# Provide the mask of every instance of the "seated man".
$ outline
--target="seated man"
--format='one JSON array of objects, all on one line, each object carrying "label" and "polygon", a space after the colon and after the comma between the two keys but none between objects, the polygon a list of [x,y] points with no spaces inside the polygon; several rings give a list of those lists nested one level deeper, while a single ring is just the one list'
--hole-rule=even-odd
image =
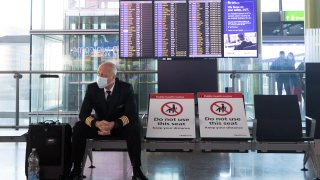
[{"label": "seated man", "polygon": [[[84,99],[81,108],[79,116],[80,120],[74,125],[72,140],[72,154],[73,168],[70,175],[72,179],[82,179],[81,173],[82,167],[82,160],[84,155],[86,144],[86,138],[95,138],[105,136],[114,136],[125,137],[127,144],[129,157],[133,168],[133,175],[132,179],[136,179],[147,180],[147,178],[142,172],[140,168],[141,164],[141,152],[140,125],[138,117],[137,107],[134,98],[133,89],[131,85],[116,78],[117,70],[115,65],[109,61],[100,65],[98,71],[97,81],[88,85]],[[90,115],[93,109],[95,112],[95,116]]]},{"label": "seated man", "polygon": [[253,43],[249,41],[249,42],[246,41],[243,34],[238,34],[239,42],[240,44],[236,46],[235,46],[234,50],[244,50],[246,47],[254,45],[253,44]]}]

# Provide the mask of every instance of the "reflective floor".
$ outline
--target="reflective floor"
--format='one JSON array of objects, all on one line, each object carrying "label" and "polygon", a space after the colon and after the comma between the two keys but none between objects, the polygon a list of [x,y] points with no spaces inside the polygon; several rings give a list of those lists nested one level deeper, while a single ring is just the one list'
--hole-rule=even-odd
[{"label": "reflective floor", "polygon": [[[314,179],[315,175],[311,166],[311,162],[308,162],[309,171],[305,172],[301,171],[303,156],[302,154],[259,154],[254,152],[246,153],[217,153],[187,152],[182,153],[174,152],[146,152],[142,152],[143,170],[150,180],[224,180],[228,179],[237,180],[309,180]],[[89,159],[85,168],[85,174],[88,180],[123,180],[130,179],[132,172],[127,152],[105,152],[99,151],[93,153],[95,169],[89,169]],[[25,143],[0,143],[0,180],[22,180],[26,179],[24,175]]]}]

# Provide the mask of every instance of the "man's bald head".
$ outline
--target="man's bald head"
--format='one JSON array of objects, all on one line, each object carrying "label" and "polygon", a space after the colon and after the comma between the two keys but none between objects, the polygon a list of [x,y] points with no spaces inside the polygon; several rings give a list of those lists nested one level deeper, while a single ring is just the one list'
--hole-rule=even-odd
[{"label": "man's bald head", "polygon": [[98,75],[101,71],[101,73],[109,75],[110,73],[114,75],[115,77],[117,74],[117,69],[115,64],[111,62],[107,61],[109,62],[105,62],[100,65],[98,69]]}]

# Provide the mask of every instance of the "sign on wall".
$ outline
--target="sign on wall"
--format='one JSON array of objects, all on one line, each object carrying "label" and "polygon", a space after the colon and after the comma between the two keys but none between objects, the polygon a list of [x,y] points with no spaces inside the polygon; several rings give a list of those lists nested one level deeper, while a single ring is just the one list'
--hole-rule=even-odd
[{"label": "sign on wall", "polygon": [[149,138],[195,138],[195,122],[194,99],[194,93],[160,93],[158,94],[150,94],[149,105],[148,125],[146,137]]},{"label": "sign on wall", "polygon": [[199,120],[200,130],[200,137],[203,138],[245,138],[250,137],[245,112],[242,94],[240,93],[198,93]]},{"label": "sign on wall", "polygon": [[284,12],[284,16],[283,20],[286,21],[294,21],[292,22],[296,21],[301,22],[299,21],[304,21],[305,17],[304,11],[286,11]]},{"label": "sign on wall", "polygon": [[257,14],[256,10],[257,2],[256,0],[225,0],[223,5],[224,5],[223,11],[224,19],[224,32],[223,30],[224,38],[224,57],[258,57],[257,34]]}]

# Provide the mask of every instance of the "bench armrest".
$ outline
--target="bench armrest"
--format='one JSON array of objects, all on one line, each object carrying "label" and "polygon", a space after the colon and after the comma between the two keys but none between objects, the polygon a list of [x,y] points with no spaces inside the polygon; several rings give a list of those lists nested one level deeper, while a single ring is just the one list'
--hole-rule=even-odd
[{"label": "bench armrest", "polygon": [[310,134],[310,138],[314,138],[316,126],[316,119],[310,118],[312,117],[305,116],[306,120],[306,121],[310,121],[311,123]]},{"label": "bench armrest", "polygon": [[252,119],[253,123],[252,135],[253,139],[256,139],[257,133],[256,135],[257,129],[257,119]]}]

